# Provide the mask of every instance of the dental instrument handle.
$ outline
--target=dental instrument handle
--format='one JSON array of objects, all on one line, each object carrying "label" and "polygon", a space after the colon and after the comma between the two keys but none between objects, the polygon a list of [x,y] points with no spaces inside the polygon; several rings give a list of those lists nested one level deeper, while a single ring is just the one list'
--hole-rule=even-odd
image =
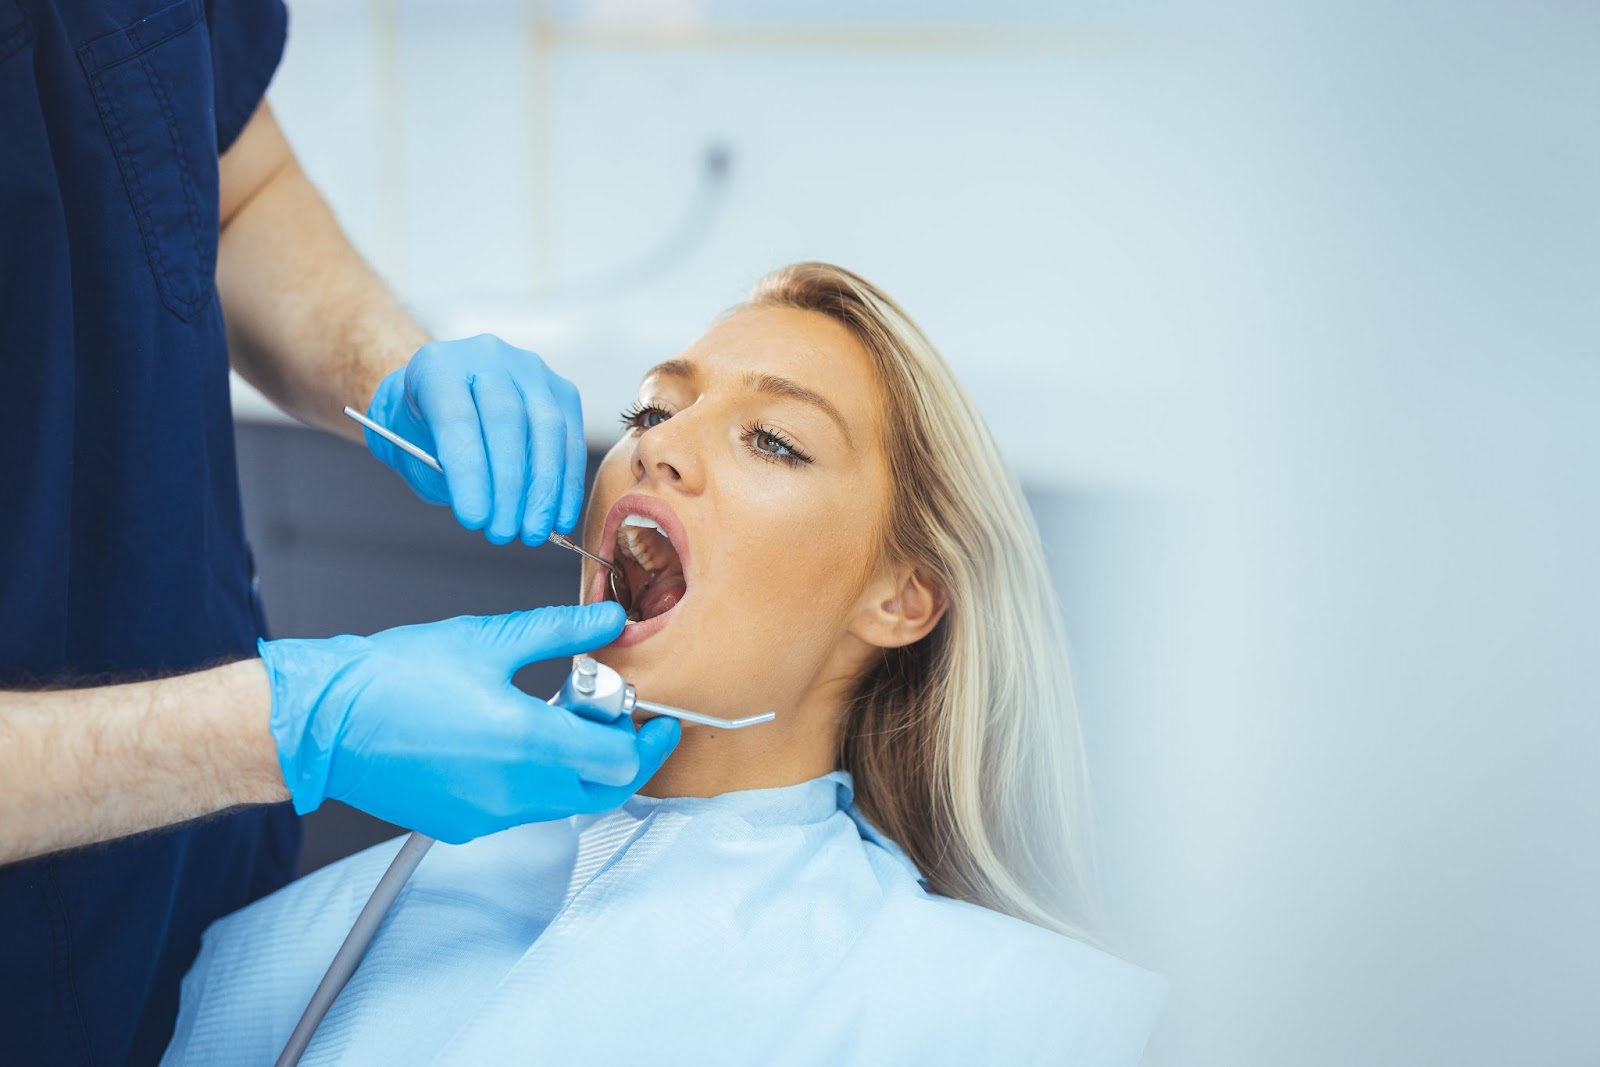
[{"label": "dental instrument handle", "polygon": [[[351,407],[345,405],[343,413],[365,428],[370,430],[438,473],[443,474],[442,467],[436,457]],[[553,531],[546,541],[575,552],[594,563],[609,570],[615,569],[611,563],[585,550],[565,536]]]},{"label": "dental instrument handle", "polygon": [[414,832],[408,837],[378,883],[338,951],[276,1061],[275,1067],[295,1067],[299,1062],[323,1018],[355,971],[383,920],[402,889],[434,842],[433,838]]},{"label": "dental instrument handle", "polygon": [[350,406],[345,406],[343,410],[344,414],[391,443],[438,473],[443,474],[443,469],[436,457],[385,427],[377,423]]},{"label": "dental instrument handle", "polygon": [[567,537],[557,532],[552,532],[547,539],[547,541],[575,552],[587,559],[610,570],[615,569],[611,563],[594,555],[581,547]]}]

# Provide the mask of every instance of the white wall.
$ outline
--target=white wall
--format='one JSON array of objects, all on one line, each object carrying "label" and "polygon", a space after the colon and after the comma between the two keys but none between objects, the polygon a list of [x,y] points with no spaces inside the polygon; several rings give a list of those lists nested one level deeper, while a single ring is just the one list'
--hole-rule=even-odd
[{"label": "white wall", "polygon": [[[291,137],[361,248],[441,332],[492,329],[534,346],[581,382],[601,440],[647,364],[675,350],[768,268],[802,257],[831,257],[879,280],[917,313],[967,378],[1029,476],[1053,483],[1168,478],[1147,442],[1153,423],[1186,416],[1183,394],[1205,377],[1173,342],[1209,318],[1263,235],[1214,233],[1243,203],[1234,176],[1260,148],[1226,110],[1185,98],[1183,34],[1133,24],[1068,18],[1046,5],[1020,4],[957,18],[961,5],[944,5],[939,20],[893,21],[915,5],[831,5],[790,5],[776,18],[760,5],[666,25],[562,16],[651,5],[567,4],[541,19],[541,5],[499,0],[357,4],[315,0],[293,6],[290,51],[270,97]],[[590,278],[651,250],[692,204],[706,146],[725,142],[734,156],[727,195],[704,242],[656,281],[618,293],[580,285],[583,300],[530,299],[530,292]],[[1157,313],[1147,299],[1157,289],[1184,293]],[[1049,367],[1052,388],[1039,389],[1038,367]]]},{"label": "white wall", "polygon": [[[1036,496],[1067,605],[1110,856],[1114,904],[1134,952],[1174,980],[1174,999],[1150,1052],[1154,1065],[1600,1063],[1600,1040],[1588,1006],[1597,927],[1595,648],[1595,389],[1600,8],[1578,3],[1214,5],[745,4],[305,2],[294,5],[290,51],[271,98],[291,138],[360,246],[442,334],[492,330],[541,351],[583,387],[592,432],[603,440],[643,366],[672,352],[764,269],[798,257],[829,257],[879,280],[917,315],[963,374]],[[705,240],[670,270],[626,292],[562,289],[650,250],[690,204],[704,147],[716,140],[734,151],[726,199]]]}]

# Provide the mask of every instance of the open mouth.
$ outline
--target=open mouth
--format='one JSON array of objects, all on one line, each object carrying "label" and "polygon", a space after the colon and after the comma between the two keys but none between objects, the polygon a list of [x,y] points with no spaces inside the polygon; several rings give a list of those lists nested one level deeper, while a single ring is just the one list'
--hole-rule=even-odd
[{"label": "open mouth", "polygon": [[[626,639],[636,631],[639,640],[663,626],[667,617],[685,597],[688,591],[686,539],[675,514],[661,500],[636,493],[621,497],[610,510],[604,529],[606,537],[598,554],[619,566],[631,594]],[[595,598],[614,599],[606,574],[596,574]]]}]

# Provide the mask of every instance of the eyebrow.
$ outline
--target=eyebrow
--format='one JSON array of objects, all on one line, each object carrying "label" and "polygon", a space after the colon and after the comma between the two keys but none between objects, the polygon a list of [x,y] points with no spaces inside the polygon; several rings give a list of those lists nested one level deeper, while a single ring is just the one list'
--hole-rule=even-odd
[{"label": "eyebrow", "polygon": [[749,388],[766,395],[795,400],[815,407],[830,417],[838,426],[846,441],[853,447],[853,439],[848,426],[839,410],[824,396],[790,379],[760,372],[749,372],[744,377],[744,382]]},{"label": "eyebrow", "polygon": [[[843,416],[835,405],[825,397],[791,379],[766,373],[752,371],[744,375],[743,382],[749,389],[771,396],[794,400],[813,406],[828,416],[834,421],[849,444],[854,447],[853,437]],[[698,377],[695,366],[684,358],[674,358],[656,365],[647,372],[646,377],[663,376],[692,380]]]},{"label": "eyebrow", "polygon": [[643,377],[647,379],[655,376],[666,376],[692,380],[698,376],[692,363],[686,359],[680,358],[672,358],[650,368]]}]

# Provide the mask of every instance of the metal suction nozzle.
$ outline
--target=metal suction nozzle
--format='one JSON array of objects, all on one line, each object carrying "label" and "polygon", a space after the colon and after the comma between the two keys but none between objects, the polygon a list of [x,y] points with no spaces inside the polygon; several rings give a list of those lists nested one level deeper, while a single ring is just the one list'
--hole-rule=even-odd
[{"label": "metal suction nozzle", "polygon": [[721,729],[737,729],[769,722],[775,720],[775,712],[771,711],[737,719],[725,719],[649,701],[635,699],[634,704],[635,708],[651,713],[675,718],[684,721]]},{"label": "metal suction nozzle", "polygon": [[725,719],[668,705],[637,699],[635,687],[628,683],[613,669],[588,656],[579,656],[562,690],[549,702],[595,721],[610,722],[640,710],[718,729],[738,729],[773,721],[776,712],[768,712],[736,719]]}]

